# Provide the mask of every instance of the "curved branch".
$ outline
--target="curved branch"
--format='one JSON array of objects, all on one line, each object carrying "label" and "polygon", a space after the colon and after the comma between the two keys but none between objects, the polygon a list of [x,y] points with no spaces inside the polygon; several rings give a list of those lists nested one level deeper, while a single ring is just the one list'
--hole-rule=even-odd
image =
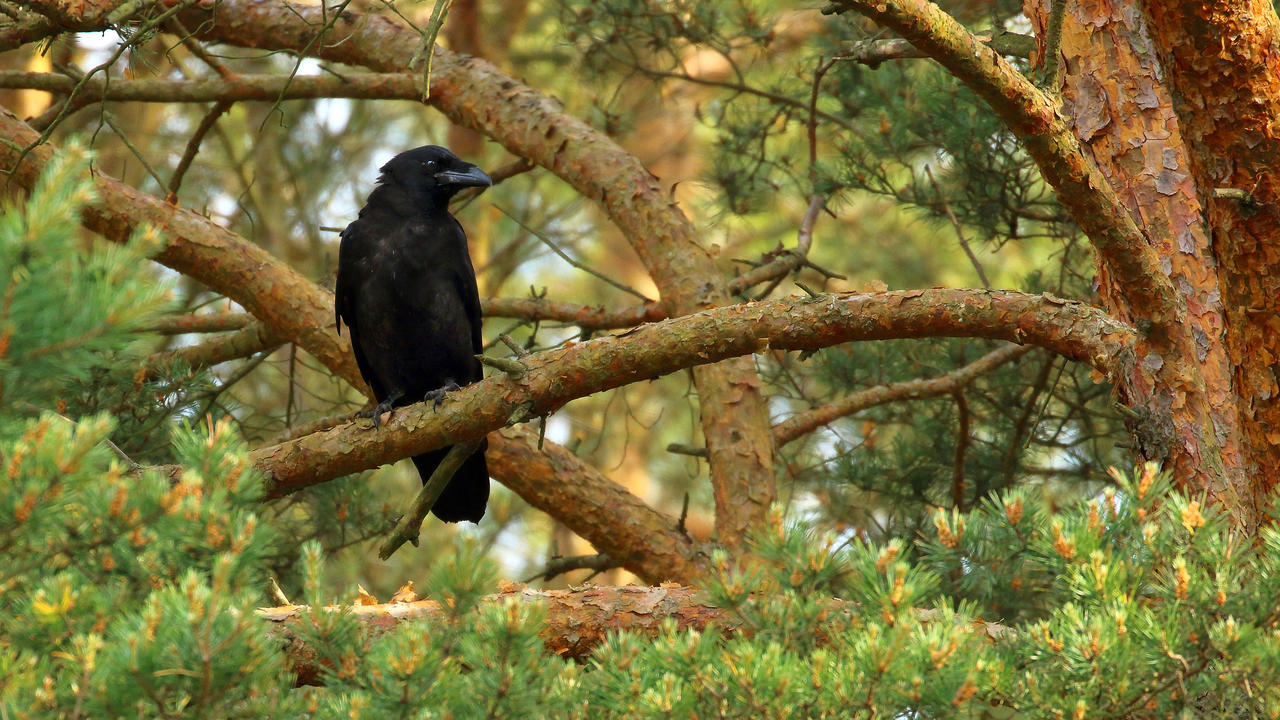
[{"label": "curved branch", "polygon": [[933,289],[862,294],[848,293],[725,306],[521,358],[528,370],[518,381],[499,375],[456,391],[438,412],[429,402],[398,409],[392,419],[374,431],[364,423],[350,423],[253,452],[252,459],[267,476],[270,494],[277,495],[457,442],[477,439],[513,419],[547,415],[575,398],[768,348],[787,350],[816,349],[850,341],[928,337],[983,337],[1038,345],[1073,359],[1086,362],[1107,375],[1126,370],[1136,333],[1093,306],[1046,296],[1002,291]]},{"label": "curved branch", "polygon": [[519,427],[489,433],[488,467],[492,476],[534,507],[549,514],[611,558],[615,566],[622,566],[651,584],[671,580],[690,583],[697,582],[709,570],[709,550],[679,530],[677,520],[654,510],[637,496],[584,463],[564,447],[546,441],[540,451],[536,434]]},{"label": "curved branch", "polygon": [[869,388],[849,394],[832,402],[795,415],[773,426],[776,442],[781,446],[839,418],[854,414],[868,408],[900,400],[914,400],[950,394],[1002,364],[1025,354],[1035,347],[1030,345],[1014,345],[998,349],[961,368],[934,378],[916,379]]}]

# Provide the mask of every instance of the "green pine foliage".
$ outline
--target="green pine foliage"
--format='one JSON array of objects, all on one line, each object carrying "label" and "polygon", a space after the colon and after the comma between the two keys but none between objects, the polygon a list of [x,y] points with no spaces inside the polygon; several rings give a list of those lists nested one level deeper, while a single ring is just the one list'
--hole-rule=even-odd
[{"label": "green pine foliage", "polygon": [[79,234],[79,210],[93,198],[92,184],[84,181],[89,160],[87,151],[73,145],[63,151],[44,173],[24,206],[7,200],[0,212],[0,404],[53,411],[55,407],[38,404],[53,399],[65,403],[67,385],[89,378],[106,356],[120,352],[132,345],[130,334],[161,309],[167,287],[136,268],[160,239],[150,230],[141,232],[130,244],[83,243]]}]

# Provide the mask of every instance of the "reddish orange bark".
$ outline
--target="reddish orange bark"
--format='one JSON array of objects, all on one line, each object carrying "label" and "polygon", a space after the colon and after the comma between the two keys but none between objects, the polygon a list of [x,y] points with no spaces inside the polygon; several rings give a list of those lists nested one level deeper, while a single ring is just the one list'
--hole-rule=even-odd
[{"label": "reddish orange bark", "polygon": [[850,341],[916,337],[973,336],[1036,344],[1090,365],[1112,377],[1128,374],[1135,332],[1095,307],[1052,297],[1003,291],[933,289],[874,293],[850,293],[742,304],[706,310],[696,314],[643,326],[621,336],[608,336],[522,358],[528,369],[518,380],[495,375],[456,391],[438,411],[428,402],[401,408],[375,431],[366,423],[351,422],[252,452],[256,467],[267,475],[269,492],[277,495],[457,442],[478,439],[503,424],[550,413],[577,397],[770,347],[785,350],[813,349]]},{"label": "reddish orange bark", "polygon": [[[547,651],[566,658],[583,660],[613,632],[628,632],[656,638],[665,623],[674,622],[680,630],[701,632],[711,627],[726,635],[747,631],[733,613],[710,605],[705,593],[695,588],[671,584],[654,587],[594,587],[576,590],[534,590],[517,583],[509,583],[498,594],[487,596],[483,601],[532,605],[544,610],[542,636]],[[306,606],[288,605],[258,610],[259,616],[273,623],[288,640],[288,663],[298,675],[298,685],[321,683],[321,668],[313,652],[290,629],[312,610]],[[430,600],[378,603],[367,594],[360,599],[371,604],[357,604],[344,608],[358,617],[371,635],[409,620],[444,616],[445,612],[439,603]],[[825,624],[819,631],[838,632],[855,622],[854,609],[848,602],[832,598]],[[996,641],[1012,632],[1008,626],[976,620],[965,627],[987,641]],[[917,614],[921,621],[933,622],[940,616],[936,610],[920,610]],[[336,606],[324,608],[327,612],[340,609]],[[352,666],[360,660],[352,657]]]},{"label": "reddish orange bark", "polygon": [[[1221,453],[1225,488],[1231,491],[1226,504],[1237,508],[1242,523],[1250,527],[1257,520],[1239,418],[1233,403],[1232,368],[1224,341],[1225,316],[1214,252],[1210,244],[1204,213],[1191,175],[1189,154],[1142,17],[1121,4],[1067,1],[1059,46],[1064,70],[1061,87],[1063,109],[1085,151],[1097,164],[1121,203],[1144,233],[1150,246],[1165,260],[1161,267],[1182,297],[1195,354],[1204,383],[1204,398]],[[1102,265],[1098,269],[1099,291],[1117,317],[1133,321],[1126,302],[1127,288]],[[1050,6],[1049,0],[1028,0],[1023,8],[1036,27],[1042,55]],[[1194,463],[1199,460],[1190,452],[1176,454]],[[1184,405],[1172,409],[1175,415],[1185,412]]]},{"label": "reddish orange bark", "polygon": [[1190,150],[1191,168],[1200,202],[1206,207],[1226,313],[1226,346],[1234,372],[1232,378],[1235,402],[1248,447],[1247,467],[1257,503],[1274,487],[1280,456],[1280,261],[1280,131],[1280,20],[1269,0],[1149,0],[1143,4],[1166,78],[1174,90],[1174,108]]}]

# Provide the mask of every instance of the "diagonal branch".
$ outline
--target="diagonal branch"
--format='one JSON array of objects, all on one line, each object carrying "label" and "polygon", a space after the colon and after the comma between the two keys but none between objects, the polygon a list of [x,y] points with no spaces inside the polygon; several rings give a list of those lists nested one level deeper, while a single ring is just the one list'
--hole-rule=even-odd
[{"label": "diagonal branch", "polygon": [[153,353],[143,360],[143,370],[146,377],[154,377],[177,361],[193,369],[206,368],[228,361],[248,357],[283,344],[283,339],[271,329],[258,322],[252,322],[242,329],[223,335],[219,335],[197,344],[183,346],[170,351]]},{"label": "diagonal branch", "polygon": [[[77,102],[119,101],[126,102],[192,103],[256,101],[275,102],[279,100],[328,98],[421,100],[420,75],[408,73],[344,73],[341,77],[332,75],[296,76],[292,78],[281,74],[247,74],[213,79],[191,80],[173,80],[162,78],[129,79],[94,77],[86,80],[77,93]],[[77,86],[77,80],[62,74],[7,70],[0,72],[0,88],[33,89],[68,95]]]},{"label": "diagonal branch", "polygon": [[679,529],[677,520],[654,510],[638,497],[580,460],[564,447],[547,441],[539,451],[537,434],[519,426],[489,433],[488,467],[492,476],[534,507],[554,516],[576,534],[588,540],[600,552],[609,555],[615,565],[623,567],[651,584],[666,581],[697,582],[709,569],[710,550]]},{"label": "diagonal branch", "polygon": [[842,417],[852,415],[868,408],[896,401],[920,399],[951,394],[1002,364],[1022,356],[1035,347],[1028,345],[1014,345],[998,349],[961,368],[934,378],[916,379],[873,387],[851,393],[832,402],[797,414],[773,426],[775,437],[780,446],[789,443],[803,435]]}]

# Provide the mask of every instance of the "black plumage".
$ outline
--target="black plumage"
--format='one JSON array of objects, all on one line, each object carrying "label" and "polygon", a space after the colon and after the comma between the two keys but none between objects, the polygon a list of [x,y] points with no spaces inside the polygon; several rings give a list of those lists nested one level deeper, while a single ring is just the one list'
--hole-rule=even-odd
[{"label": "black plumage", "polygon": [[[424,146],[399,154],[382,166],[379,180],[356,219],[341,233],[335,307],[339,325],[347,325],[359,369],[380,404],[371,414],[376,425],[382,412],[428,399],[440,404],[445,392],[482,378],[482,365],[473,357],[482,351],[480,302],[465,232],[448,210],[449,200],[464,187],[491,185],[488,175],[439,146]],[[463,463],[431,511],[443,521],[479,520],[483,515],[490,490],[483,445]],[[448,451],[447,447],[412,457],[424,483]]]}]

